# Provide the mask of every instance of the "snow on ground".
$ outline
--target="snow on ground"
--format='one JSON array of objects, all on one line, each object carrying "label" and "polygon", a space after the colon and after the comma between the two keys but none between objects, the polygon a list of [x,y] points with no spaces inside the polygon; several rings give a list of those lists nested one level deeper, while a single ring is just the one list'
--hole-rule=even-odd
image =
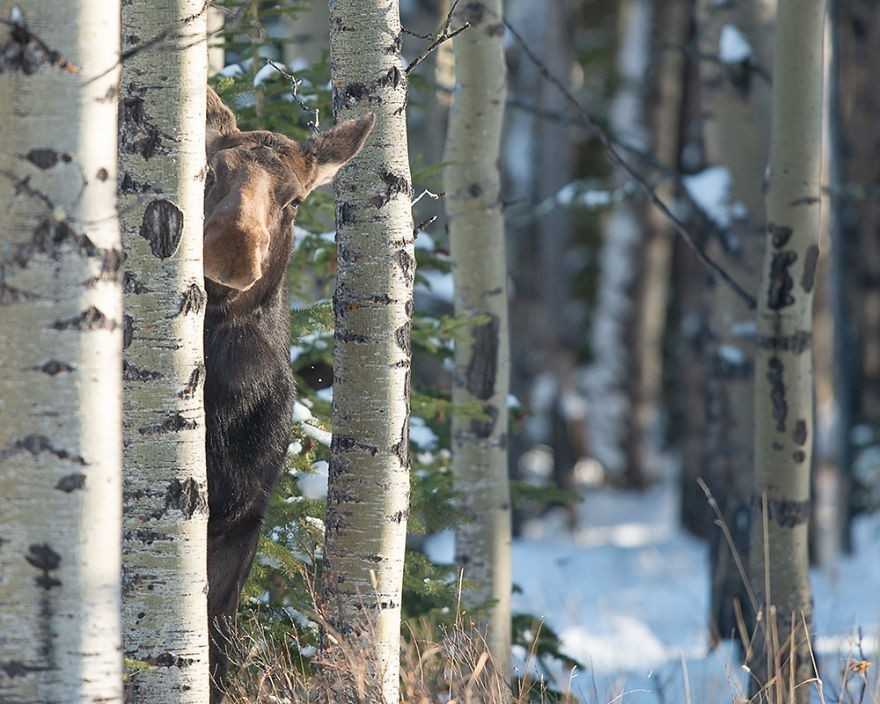
[{"label": "snow on ground", "polygon": [[[731,646],[723,645],[710,654],[707,647],[708,555],[703,543],[684,534],[678,526],[677,486],[667,483],[642,494],[591,488],[579,510],[583,526],[573,535],[566,532],[562,515],[531,522],[513,546],[514,581],[522,590],[514,595],[514,609],[541,617],[560,635],[564,651],[587,666],[587,671],[574,673],[571,690],[588,704],[729,704],[745,689],[745,675]],[[821,657],[826,696],[835,691],[842,664],[855,648],[857,628],[862,627],[866,654],[874,655],[880,630],[880,518],[861,519],[856,528],[857,557],[840,561],[833,569],[813,572],[817,649]],[[452,534],[446,533],[430,538],[426,548],[433,559],[452,560]],[[559,672],[558,683],[568,683],[571,673]]]}]

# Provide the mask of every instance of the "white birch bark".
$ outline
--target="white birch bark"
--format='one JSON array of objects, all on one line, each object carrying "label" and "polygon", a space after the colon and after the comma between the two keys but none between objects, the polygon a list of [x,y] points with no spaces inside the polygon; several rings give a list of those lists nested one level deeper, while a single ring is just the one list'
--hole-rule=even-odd
[{"label": "white birch bark", "polygon": [[[614,208],[605,225],[605,241],[602,247],[598,299],[591,335],[591,344],[595,359],[587,378],[590,401],[590,444],[598,460],[614,474],[622,475],[627,465],[626,443],[627,418],[633,411],[628,387],[630,370],[635,351],[631,347],[629,337],[636,311],[632,294],[638,273],[637,263],[643,242],[641,215],[637,206],[625,201]],[[611,107],[610,120],[614,133],[633,145],[646,145],[648,140],[645,121],[646,91],[645,79],[651,59],[651,31],[653,19],[653,0],[623,0],[619,6],[621,40],[617,58],[620,86]],[[617,174],[618,182],[624,179],[624,174]]]},{"label": "white birch bark", "polygon": [[[758,656],[752,669],[766,678],[773,659],[788,661],[787,639],[795,632],[795,684],[813,677],[808,635],[801,624],[812,622],[807,532],[810,503],[810,473],[813,437],[812,303],[819,243],[822,149],[823,47],[825,0],[779,0],[773,78],[773,106],[770,178],[766,197],[768,238],[759,298],[755,399],[755,462],[757,498],[752,543],[753,578],[766,611],[765,620],[778,622],[780,651]],[[802,686],[792,694],[786,684],[778,688],[778,702],[803,704],[809,701],[811,686]],[[768,540],[764,541],[765,515]]]},{"label": "white birch bark", "polygon": [[503,44],[503,0],[472,1],[457,12],[457,26],[470,21],[471,28],[454,40],[456,87],[449,125],[444,176],[455,289],[455,314],[462,319],[486,318],[463,331],[455,340],[455,371],[453,379],[453,404],[459,408],[464,404],[481,404],[485,418],[477,420],[452,411],[453,477],[465,518],[455,530],[456,560],[473,587],[463,595],[466,609],[493,603],[484,628],[495,667],[507,682],[510,676],[511,620],[511,518],[507,458],[508,415],[507,404],[510,364],[506,259],[499,162],[506,93],[506,74]]},{"label": "white birch bark", "polygon": [[[719,5],[711,0],[699,1],[699,42],[701,55],[721,56],[721,62],[700,61],[700,70],[705,146],[708,165],[727,168],[732,183],[725,206],[736,215],[713,249],[713,256],[753,296],[757,293],[765,246],[764,230],[765,216],[763,185],[770,140],[770,83],[766,73],[772,65],[772,46],[775,0],[748,0],[732,5]],[[754,485],[753,375],[756,314],[729,287],[716,282],[712,289],[711,342],[708,347],[706,405],[706,452],[702,472],[717,499],[741,557],[747,562],[750,536],[750,508]],[[711,569],[710,629],[714,638],[738,638],[733,600],[738,598],[745,614],[751,611],[743,582],[721,532],[714,528],[710,537]],[[739,58],[730,54],[729,44],[735,36],[745,42],[752,52]]]},{"label": "white birch bark", "polygon": [[337,0],[331,6],[331,74],[336,118],[341,119],[375,112],[376,128],[362,151],[336,178],[338,271],[334,299],[336,328],[335,333],[333,436],[326,523],[325,574],[322,587],[324,600],[337,630],[354,638],[365,636],[363,618],[371,620],[370,649],[375,655],[385,702],[398,702],[399,646],[402,580],[409,498],[409,455],[410,341],[415,265],[410,176],[406,126],[406,79],[400,54],[401,29],[398,0]]},{"label": "white birch bark", "polygon": [[122,256],[116,207],[116,131],[119,42],[119,3],[108,0],[32,0],[18,7],[9,2],[0,3],[3,18],[13,23],[0,25],[0,329],[0,603],[0,701],[10,704],[38,702],[122,702],[122,668],[120,618],[121,428]]},{"label": "white birch bark", "polygon": [[205,112],[207,69],[206,18],[203,0],[153,0],[123,5],[123,49],[137,49],[140,42],[172,27],[169,41],[136,53],[125,61],[122,80],[119,171],[120,209],[125,250],[124,431],[125,450],[123,564],[124,569],[123,598],[124,646],[126,657],[152,665],[130,676],[126,694],[129,702],[207,702],[209,695],[207,593],[207,491],[203,395],[203,319],[206,300],[202,274],[203,192],[205,173]]}]

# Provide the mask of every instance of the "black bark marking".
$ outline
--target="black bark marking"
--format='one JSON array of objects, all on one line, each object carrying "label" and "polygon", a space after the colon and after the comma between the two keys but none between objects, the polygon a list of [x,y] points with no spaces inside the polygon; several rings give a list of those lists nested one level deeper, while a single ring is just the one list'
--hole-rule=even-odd
[{"label": "black bark marking", "polygon": [[808,432],[806,420],[800,419],[796,423],[793,435],[794,442],[799,446],[803,446],[806,444],[808,437]]},{"label": "black bark marking", "polygon": [[799,198],[792,201],[790,205],[794,207],[815,205],[820,203],[820,198],[813,196],[807,196],[805,197]]},{"label": "black bark marking", "polygon": [[331,442],[331,452],[344,451],[360,450],[365,452],[372,456],[378,455],[379,447],[358,441],[354,438],[349,436],[338,436],[334,435]]},{"label": "black bark marking", "polygon": [[34,370],[43,372],[51,376],[55,376],[61,373],[65,373],[74,371],[74,367],[66,363],[55,360],[48,360],[46,363],[39,367],[35,367]]},{"label": "black bark marking", "polygon": [[467,190],[469,196],[474,199],[479,198],[483,194],[483,190],[482,186],[478,183],[472,183]]},{"label": "black bark marking", "polygon": [[47,452],[59,459],[69,461],[75,464],[86,466],[86,462],[81,456],[71,454],[65,450],[54,447],[47,436],[35,434],[31,434],[22,439],[17,441],[10,446],[0,451],[0,460],[4,460],[17,454],[24,451],[29,453],[35,458],[43,452]]},{"label": "black bark marking", "polygon": [[44,671],[48,668],[43,667],[28,665],[19,661],[11,660],[12,661],[0,662],[0,669],[5,673],[8,678],[12,679],[24,676],[32,672],[37,672]]},{"label": "black bark marking", "polygon": [[195,513],[203,514],[207,512],[208,505],[206,496],[201,490],[195,479],[190,478],[182,482],[176,479],[169,483],[166,491],[164,508],[159,515],[154,515],[155,518],[159,518],[170,510],[180,511],[185,519],[191,519]]},{"label": "black bark marking", "polygon": [[343,202],[338,205],[336,217],[337,225],[337,231],[347,225],[353,224],[355,220],[354,216],[356,209],[353,204],[347,202]]},{"label": "black bark marking", "polygon": [[470,361],[466,371],[465,384],[468,391],[475,397],[484,401],[489,400],[494,393],[497,373],[497,363],[500,323],[497,316],[492,315],[487,323],[474,327],[472,331],[473,347]]},{"label": "black bark marking", "polygon": [[779,226],[769,222],[767,228],[771,237],[771,241],[774,248],[780,249],[788,243],[793,235],[793,229],[786,226]]},{"label": "black bark marking", "polygon": [[139,154],[145,159],[150,159],[159,151],[162,141],[161,133],[148,116],[146,112],[144,99],[142,95],[136,94],[137,88],[133,83],[127,87],[130,95],[123,99],[121,106],[120,123],[120,140],[119,147],[121,151],[131,154]]},{"label": "black bark marking", "polygon": [[803,331],[799,331],[791,335],[786,336],[782,335],[764,336],[759,336],[757,340],[757,345],[762,349],[774,352],[790,352],[794,354],[801,354],[809,350],[811,346],[812,336],[811,332]]},{"label": "black bark marking", "polygon": [[381,174],[381,178],[385,185],[385,189],[384,193],[379,194],[372,198],[371,202],[377,209],[381,209],[391,201],[397,194],[403,194],[409,197],[411,194],[411,185],[405,176],[397,175],[385,169]]},{"label": "black bark marking", "polygon": [[484,440],[489,438],[492,434],[496,425],[499,413],[497,408],[490,404],[484,404],[482,408],[482,412],[486,418],[476,418],[471,421],[470,425],[471,431],[476,437]]},{"label": "black bark marking", "polygon": [[818,245],[811,245],[808,249],[805,256],[804,267],[801,283],[802,288],[806,293],[810,293],[813,289],[815,281],[815,277],[820,251]]},{"label": "black bark marking", "polygon": [[[402,424],[400,437],[399,441],[392,446],[392,451],[397,457],[402,468],[406,469],[409,465],[409,437],[410,419],[408,414]],[[407,390],[408,388],[408,380],[407,382]]]},{"label": "black bark marking", "polygon": [[8,40],[0,46],[0,73],[7,71],[13,72],[20,71],[27,76],[35,73],[45,64],[56,67],[67,73],[74,74],[79,72],[79,68],[74,64],[66,59],[59,51],[52,49],[38,36],[30,30],[20,13],[18,17],[10,16],[9,20],[3,23],[10,27]]},{"label": "black bark marking", "polygon": [[778,311],[793,304],[795,300],[791,294],[794,287],[794,281],[791,275],[791,268],[797,260],[797,254],[792,251],[779,251],[772,254],[770,277],[770,284],[768,290],[768,306],[771,310]]},{"label": "black bark marking", "polygon": [[149,242],[153,255],[161,259],[165,259],[172,256],[178,250],[183,230],[184,216],[182,212],[176,205],[165,199],[158,199],[149,203],[146,207],[139,235]]},{"label": "black bark marking", "polygon": [[773,416],[776,422],[776,430],[779,432],[785,432],[786,423],[788,408],[786,397],[786,391],[784,377],[784,366],[782,361],[776,357],[772,357],[768,363],[768,369],[766,377],[770,385],[770,392]]},{"label": "black bark marking", "polygon": [[[791,528],[809,521],[811,509],[811,504],[810,500],[802,501],[797,501],[768,498],[767,502],[768,518],[782,527]],[[753,510],[761,513],[763,503],[762,498],[758,496],[753,498]]]},{"label": "black bark marking", "polygon": [[140,427],[138,431],[141,435],[153,435],[171,432],[181,432],[185,430],[192,430],[198,427],[197,421],[187,419],[179,412],[172,415],[161,423],[149,426]]},{"label": "black bark marking", "polygon": [[51,326],[53,329],[61,331],[64,330],[76,329],[85,332],[100,330],[114,331],[119,326],[116,322],[110,319],[95,306],[91,306],[79,315],[72,318],[55,321]]},{"label": "black bark marking", "polygon": [[134,321],[131,315],[124,315],[123,330],[123,349],[127,349],[130,345],[133,339],[134,331]]},{"label": "black bark marking", "polygon": [[34,579],[37,585],[44,589],[48,590],[54,587],[61,586],[62,583],[57,579],[51,576],[50,572],[57,570],[61,562],[61,556],[48,545],[49,544],[33,544],[29,546],[29,552],[25,557],[26,561],[34,567],[42,572],[40,576]]},{"label": "black bark marking", "polygon": [[130,294],[141,295],[150,292],[150,289],[139,281],[136,274],[130,271],[125,271],[123,278],[123,293]]},{"label": "black bark marking", "polygon": [[109,177],[109,172],[106,168],[102,167],[97,170],[96,177],[99,181],[105,182]]},{"label": "black bark marking", "polygon": [[358,344],[367,344],[371,341],[367,336],[350,332],[336,331],[334,334],[334,339],[340,342]]},{"label": "black bark marking", "polygon": [[411,323],[408,322],[395,331],[395,339],[398,346],[408,357],[411,353]]},{"label": "black bark marking", "polygon": [[70,493],[73,491],[82,489],[85,485],[86,475],[81,473],[72,473],[61,478],[54,487],[66,493]]},{"label": "black bark marking", "polygon": [[124,359],[123,364],[123,380],[128,381],[148,382],[162,378],[162,374],[158,371],[146,370],[141,369]]},{"label": "black bark marking", "polygon": [[22,268],[27,268],[31,258],[37,254],[43,254],[56,261],[61,261],[63,254],[71,248],[82,256],[90,258],[100,258],[102,262],[102,275],[106,272],[114,274],[121,265],[123,255],[120,250],[112,248],[104,248],[96,246],[87,235],[80,235],[65,221],[45,219],[38,224],[30,241],[15,245],[12,251],[11,262]]},{"label": "black bark marking", "polygon": [[162,193],[160,189],[150,184],[138,182],[130,173],[124,173],[119,186],[120,193],[125,194]]},{"label": "black bark marking", "polygon": [[175,667],[179,669],[183,669],[193,664],[195,660],[191,658],[185,658],[169,652],[165,652],[156,656],[144,657],[143,661],[153,666],[166,668]]},{"label": "black bark marking", "polygon": [[414,280],[415,275],[414,270],[415,263],[413,257],[404,249],[399,249],[396,254],[396,261],[400,267],[407,282],[411,284]]},{"label": "black bark marking", "polygon": [[47,170],[57,165],[60,160],[60,155],[54,150],[50,148],[33,148],[25,156],[26,159],[39,169]]},{"label": "black bark marking", "polygon": [[802,450],[797,450],[792,454],[792,459],[797,463],[803,463],[806,459],[806,453]]},{"label": "black bark marking", "polygon": [[199,363],[192,371],[185,387],[177,393],[177,397],[183,400],[188,400],[194,398],[201,384],[204,377],[205,368],[203,364]]},{"label": "black bark marking", "polygon": [[197,283],[192,283],[182,294],[178,311],[178,315],[198,314],[205,306],[207,301],[207,297],[205,292]]}]

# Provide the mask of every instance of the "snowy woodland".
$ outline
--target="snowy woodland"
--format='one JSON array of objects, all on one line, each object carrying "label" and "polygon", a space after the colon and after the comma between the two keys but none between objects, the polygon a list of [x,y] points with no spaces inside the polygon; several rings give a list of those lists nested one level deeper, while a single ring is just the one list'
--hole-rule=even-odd
[{"label": "snowy woodland", "polygon": [[0,704],[467,704],[880,704],[880,92],[880,3],[861,0],[0,0]]}]

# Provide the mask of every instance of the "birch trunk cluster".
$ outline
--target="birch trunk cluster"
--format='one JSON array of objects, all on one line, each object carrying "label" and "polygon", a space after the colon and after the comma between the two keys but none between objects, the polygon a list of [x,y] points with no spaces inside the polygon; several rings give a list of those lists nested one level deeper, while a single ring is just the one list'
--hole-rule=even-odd
[{"label": "birch trunk cluster", "polygon": [[455,339],[455,369],[453,377],[453,407],[480,406],[483,415],[479,420],[455,410],[452,419],[453,474],[464,515],[455,532],[456,561],[471,586],[462,597],[466,609],[491,604],[487,624],[482,624],[495,666],[506,682],[510,676],[511,623],[511,516],[507,453],[510,358],[506,258],[499,161],[506,94],[506,75],[503,44],[502,0],[471,2],[456,13],[457,26],[469,21],[471,28],[454,40],[456,86],[449,124],[444,177],[455,290],[455,316],[474,322]]},{"label": "birch trunk cluster", "polygon": [[398,702],[399,650],[402,582],[409,501],[409,416],[413,290],[415,267],[411,180],[407,148],[406,107],[407,81],[400,52],[401,30],[399,0],[337,0],[331,6],[331,72],[334,112],[338,120],[375,112],[376,128],[363,150],[336,178],[338,276],[334,295],[335,333],[333,428],[326,521],[325,562],[322,596],[333,626],[354,644],[367,642],[377,661],[373,677],[387,702]]},{"label": "birch trunk cluster", "polygon": [[758,332],[755,377],[755,451],[756,491],[751,559],[754,581],[764,613],[764,651],[757,654],[751,667],[762,683],[778,672],[785,673],[784,683],[776,682],[777,701],[801,704],[809,702],[811,687],[803,686],[790,693],[787,681],[792,668],[796,685],[814,676],[809,643],[812,621],[807,531],[810,508],[810,473],[813,438],[812,304],[819,245],[824,60],[823,51],[825,0],[779,0],[773,75],[771,158],[769,183],[766,198],[767,222],[766,252],[759,291]]},{"label": "birch trunk cluster", "polygon": [[171,29],[168,41],[133,54],[124,64],[121,88],[119,171],[120,213],[125,250],[124,405],[125,476],[123,552],[124,584],[123,617],[125,656],[152,666],[130,676],[127,700],[161,703],[207,702],[209,689],[206,556],[208,511],[205,449],[203,327],[205,303],[202,262],[206,83],[207,78],[206,13],[203,0],[151,0],[123,5],[124,50],[137,50],[143,40]]},{"label": "birch trunk cluster", "polygon": [[[731,217],[711,250],[715,258],[753,297],[757,294],[765,247],[764,227],[766,222],[763,186],[770,141],[770,80],[775,0],[750,0],[731,5],[719,5],[711,0],[700,0],[698,22],[701,55],[721,55],[721,62],[700,61],[701,99],[705,119],[704,136],[708,166],[727,169],[731,183],[724,206]],[[718,503],[741,559],[748,565],[751,506],[754,484],[754,375],[756,324],[755,314],[729,287],[717,281],[712,284],[705,406],[706,427],[703,474]],[[711,573],[710,627],[713,639],[738,638],[735,599],[745,615],[753,612],[742,577],[721,531],[714,527],[709,537]],[[725,50],[736,36],[751,50],[735,56]]]},{"label": "birch trunk cluster", "polygon": [[32,0],[3,14],[10,24],[0,24],[0,329],[0,604],[0,701],[10,704],[37,702],[122,702],[122,667],[120,619],[121,441],[122,254],[116,206],[116,138],[119,41],[119,2],[108,0]]}]

